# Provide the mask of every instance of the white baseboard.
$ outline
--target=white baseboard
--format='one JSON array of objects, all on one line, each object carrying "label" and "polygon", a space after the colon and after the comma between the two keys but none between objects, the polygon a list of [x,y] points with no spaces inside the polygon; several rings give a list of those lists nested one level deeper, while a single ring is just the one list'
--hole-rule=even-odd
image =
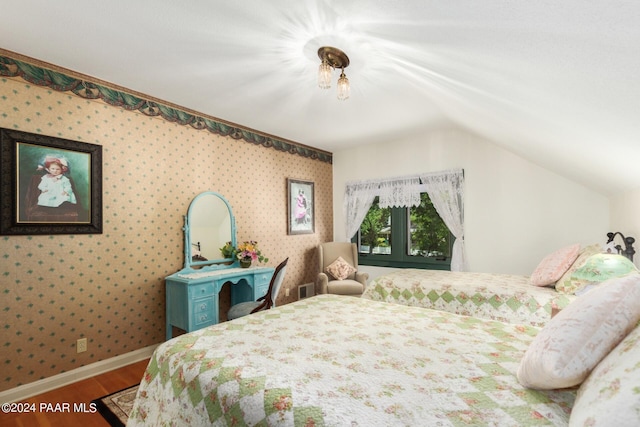
[{"label": "white baseboard", "polygon": [[0,403],[4,403],[20,401],[39,394],[62,387],[75,382],[88,378],[150,358],[158,343],[157,344],[94,363],[40,380],[4,391],[0,392]]}]

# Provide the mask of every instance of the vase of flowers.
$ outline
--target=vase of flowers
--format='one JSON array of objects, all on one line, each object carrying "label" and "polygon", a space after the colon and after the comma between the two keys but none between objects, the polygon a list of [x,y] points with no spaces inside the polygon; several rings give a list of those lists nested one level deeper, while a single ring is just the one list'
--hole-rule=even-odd
[{"label": "vase of flowers", "polygon": [[254,241],[245,241],[239,245],[236,249],[236,257],[239,259],[241,267],[246,268],[250,267],[253,261],[264,262],[268,262],[268,258],[264,257],[259,249],[257,248],[258,242]]}]

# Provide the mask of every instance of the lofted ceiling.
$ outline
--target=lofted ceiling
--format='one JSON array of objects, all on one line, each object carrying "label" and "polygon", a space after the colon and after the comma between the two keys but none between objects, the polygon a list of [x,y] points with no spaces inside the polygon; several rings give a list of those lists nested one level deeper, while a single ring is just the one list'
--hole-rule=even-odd
[{"label": "lofted ceiling", "polygon": [[[608,195],[640,188],[640,3],[633,0],[482,0],[348,0],[237,0],[193,0],[186,2],[163,0],[61,0],[24,0],[4,3],[1,10],[0,47],[233,123],[331,152],[366,143],[386,142],[443,128],[462,126],[546,168]],[[346,101],[336,100],[335,78],[330,91],[317,88],[318,48],[327,44],[345,50],[351,61],[345,72],[351,83],[351,97]]]}]

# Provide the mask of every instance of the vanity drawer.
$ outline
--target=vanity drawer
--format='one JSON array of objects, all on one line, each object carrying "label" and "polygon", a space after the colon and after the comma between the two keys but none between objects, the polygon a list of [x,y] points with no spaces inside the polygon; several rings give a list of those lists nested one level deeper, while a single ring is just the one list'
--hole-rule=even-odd
[{"label": "vanity drawer", "polygon": [[202,283],[204,284],[192,285],[189,287],[189,291],[191,299],[200,298],[213,295],[214,291],[214,283]]},{"label": "vanity drawer", "polygon": [[256,298],[259,298],[265,295],[267,293],[269,286],[268,282],[267,284],[260,285],[256,285],[255,288],[255,292]]},{"label": "vanity drawer", "polygon": [[193,310],[195,314],[201,313],[212,312],[214,309],[214,302],[212,298],[205,298],[207,299],[197,300],[193,301]]},{"label": "vanity drawer", "polygon": [[255,287],[264,285],[268,286],[273,275],[273,273],[261,273],[255,275]]},{"label": "vanity drawer", "polygon": [[214,318],[214,316],[213,312],[208,312],[206,313],[198,313],[194,314],[194,323],[197,327],[198,326],[205,324],[213,324],[217,323]]}]

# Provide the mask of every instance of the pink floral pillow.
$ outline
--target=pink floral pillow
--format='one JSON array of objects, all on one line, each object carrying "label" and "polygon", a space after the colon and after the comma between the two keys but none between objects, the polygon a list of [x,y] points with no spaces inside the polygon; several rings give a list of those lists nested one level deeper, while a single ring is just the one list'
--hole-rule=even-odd
[{"label": "pink floral pillow", "polygon": [[530,277],[530,284],[537,286],[547,286],[552,285],[562,277],[564,273],[568,270],[577,258],[580,251],[580,244],[575,244],[570,246],[562,248],[546,256],[539,264]]},{"label": "pink floral pillow", "polygon": [[526,351],[520,363],[517,373],[517,379],[525,387],[540,389],[553,389],[570,387],[580,384],[598,364],[637,324],[640,319],[640,274],[632,274],[624,277],[610,279],[581,296],[553,317],[536,336]]},{"label": "pink floral pillow", "polygon": [[356,272],[356,269],[348,263],[341,257],[339,257],[326,268],[326,272],[338,280],[343,280]]}]

